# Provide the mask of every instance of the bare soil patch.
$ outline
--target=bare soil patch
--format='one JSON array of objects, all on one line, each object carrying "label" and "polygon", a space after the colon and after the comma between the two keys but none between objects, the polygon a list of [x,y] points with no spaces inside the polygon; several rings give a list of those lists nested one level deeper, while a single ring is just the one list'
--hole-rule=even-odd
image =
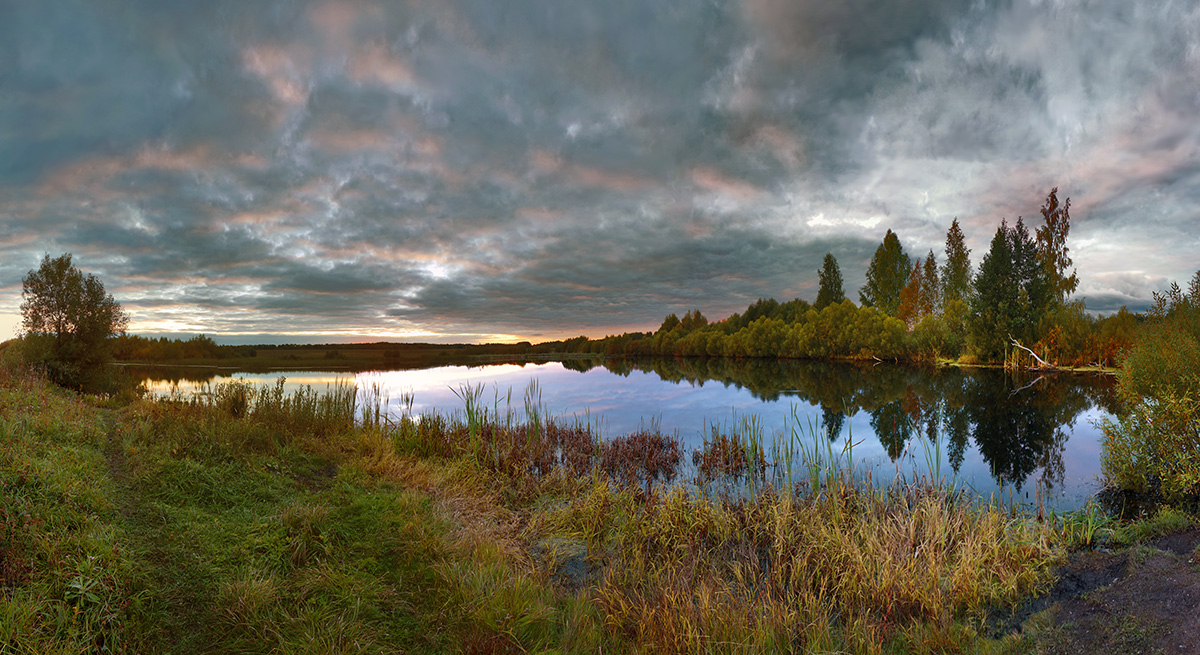
[{"label": "bare soil patch", "polygon": [[1200,654],[1200,530],[1192,528],[1119,553],[1092,552],[1074,554],[1060,573],[1059,582],[1047,597],[1039,600],[1049,609],[1029,623],[1039,628],[1035,641],[1037,653],[1131,653]]}]

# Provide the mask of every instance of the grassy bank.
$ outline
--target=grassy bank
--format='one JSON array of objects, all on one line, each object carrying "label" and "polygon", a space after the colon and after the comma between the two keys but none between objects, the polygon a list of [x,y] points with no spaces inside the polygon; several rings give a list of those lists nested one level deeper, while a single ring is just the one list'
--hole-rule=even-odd
[{"label": "grassy bank", "polygon": [[111,399],[71,395],[30,376],[0,374],[0,653],[159,652],[173,653],[491,652],[1006,652],[1030,647],[1018,637],[990,638],[986,622],[1048,587],[1067,547],[1086,533],[1086,518],[1041,523],[994,506],[976,506],[929,485],[863,487],[810,454],[795,461],[795,474],[817,483],[784,485],[756,475],[763,448],[751,429],[713,439],[695,459],[717,463],[723,476],[753,476],[752,493],[717,494],[712,485],[667,485],[684,454],[671,437],[647,431],[600,443],[586,426],[559,424],[544,415],[531,395],[520,418],[481,405],[479,396],[464,388],[465,416],[410,416],[394,422],[374,413],[356,414],[353,390],[283,392],[224,384],[202,401],[138,401],[118,408]]}]

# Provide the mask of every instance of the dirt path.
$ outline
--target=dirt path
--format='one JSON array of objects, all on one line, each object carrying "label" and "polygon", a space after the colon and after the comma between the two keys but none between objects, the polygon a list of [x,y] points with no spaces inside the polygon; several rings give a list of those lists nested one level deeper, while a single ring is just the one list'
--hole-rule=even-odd
[{"label": "dirt path", "polygon": [[[128,476],[129,470],[120,429],[115,410],[107,409],[100,409],[100,415],[107,434],[104,452],[110,476],[121,489],[120,499],[123,505],[129,499]],[[122,506],[123,510],[128,508]]]},{"label": "dirt path", "polygon": [[1120,552],[1092,552],[1074,554],[1061,573],[1058,583],[1048,596],[1039,600],[1049,611],[1030,621],[1039,632],[1034,641],[1038,653],[1129,653],[1200,654],[1200,529],[1193,528]]}]

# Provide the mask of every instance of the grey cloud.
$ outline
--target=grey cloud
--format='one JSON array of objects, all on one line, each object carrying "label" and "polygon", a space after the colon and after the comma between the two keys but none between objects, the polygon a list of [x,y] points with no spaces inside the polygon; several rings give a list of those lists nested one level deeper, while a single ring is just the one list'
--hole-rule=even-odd
[{"label": "grey cloud", "polygon": [[369,291],[385,291],[394,287],[395,283],[390,272],[373,267],[361,267],[349,264],[337,264],[328,269],[308,267],[282,275],[278,274],[273,275],[273,280],[264,286],[265,291],[278,291],[285,292],[294,291],[353,295]]},{"label": "grey cloud", "polygon": [[0,160],[0,181],[27,182],[51,166],[86,152],[122,150],[161,133],[174,101],[159,92],[170,87],[173,75],[168,65],[144,57],[125,57],[139,46],[120,25],[126,12],[111,12],[91,2],[6,4],[6,17],[0,35],[12,55],[0,62],[0,79],[5,79],[6,92],[0,96],[0,125],[4,125],[5,148],[14,155]]},{"label": "grey cloud", "polygon": [[798,62],[810,57],[814,49],[828,50],[848,59],[876,59],[894,50],[907,48],[921,38],[943,38],[972,4],[969,0],[850,0],[834,3],[812,0],[745,0],[745,11],[751,22],[763,31],[781,55]]},{"label": "grey cloud", "polygon": [[1144,312],[1152,305],[1147,299],[1116,294],[1093,294],[1080,297],[1087,311],[1103,315],[1115,313],[1123,307],[1131,312]]}]

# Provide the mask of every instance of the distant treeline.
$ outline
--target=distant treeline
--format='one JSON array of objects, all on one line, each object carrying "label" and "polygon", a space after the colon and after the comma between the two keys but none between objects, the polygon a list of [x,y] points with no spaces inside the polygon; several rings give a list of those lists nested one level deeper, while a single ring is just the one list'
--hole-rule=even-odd
[{"label": "distant treeline", "polygon": [[284,361],[322,359],[385,362],[426,358],[489,357],[523,357],[571,352],[590,352],[577,346],[588,341],[585,336],[570,340],[533,344],[528,341],[510,344],[448,344],[379,342],[342,344],[289,344],[219,345],[211,337],[200,335],[186,339],[161,337],[153,338],[136,335],[122,334],[112,339],[113,356],[117,361],[134,362],[220,361],[255,358],[266,362],[276,360]]},{"label": "distant treeline", "polygon": [[204,359],[210,360],[255,357],[260,346],[240,346],[218,345],[212,338],[202,335],[185,340],[162,337],[150,338],[122,333],[113,339],[113,355],[117,360],[128,361],[170,361]]}]

